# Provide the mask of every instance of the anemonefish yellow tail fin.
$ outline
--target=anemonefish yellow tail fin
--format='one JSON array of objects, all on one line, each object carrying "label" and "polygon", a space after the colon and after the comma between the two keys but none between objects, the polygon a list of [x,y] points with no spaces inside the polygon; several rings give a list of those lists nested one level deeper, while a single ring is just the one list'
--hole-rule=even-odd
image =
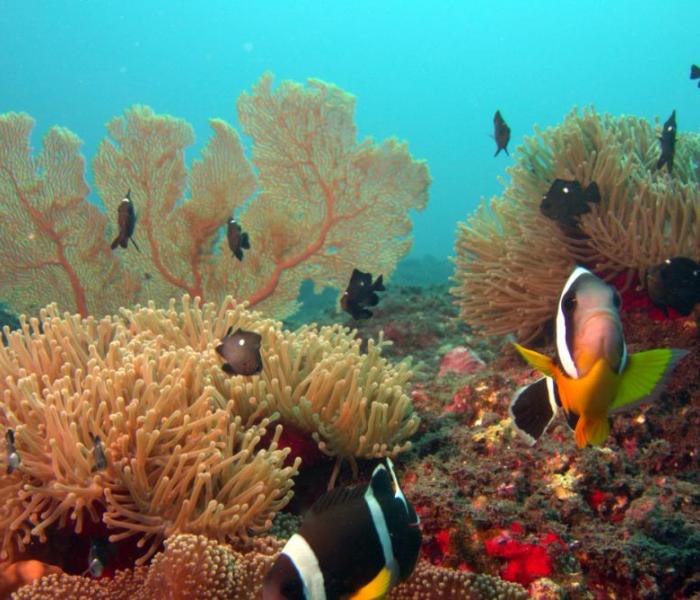
[{"label": "anemonefish yellow tail fin", "polygon": [[630,356],[626,367],[621,375],[618,391],[614,400],[610,407],[610,411],[617,411],[629,408],[644,400],[652,400],[661,393],[666,380],[676,365],[688,352],[684,350],[664,348],[636,353]]},{"label": "anemonefish yellow tail fin", "polygon": [[610,429],[607,417],[593,419],[584,417],[580,417],[576,425],[575,432],[575,437],[576,443],[579,448],[585,448],[588,444],[595,445],[600,445],[608,438]]},{"label": "anemonefish yellow tail fin", "polygon": [[552,360],[547,356],[526,348],[514,342],[513,345],[523,358],[535,369],[549,377],[554,377],[554,366]]},{"label": "anemonefish yellow tail fin", "polygon": [[385,566],[372,580],[352,595],[348,600],[383,600],[388,592],[391,585],[391,572]]}]

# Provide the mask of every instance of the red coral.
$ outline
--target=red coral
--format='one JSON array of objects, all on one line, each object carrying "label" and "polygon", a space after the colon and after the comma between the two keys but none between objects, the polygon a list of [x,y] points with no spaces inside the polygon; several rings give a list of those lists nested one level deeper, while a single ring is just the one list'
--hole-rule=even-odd
[{"label": "red coral", "polygon": [[[645,290],[642,289],[638,277],[637,279],[636,275],[625,291],[621,292],[622,301],[622,305],[626,311],[645,313],[652,321],[661,321],[672,320],[685,317],[669,306],[667,314],[652,302]],[[619,290],[624,288],[627,276],[623,273],[614,278],[611,283]]]},{"label": "red coral", "polygon": [[549,547],[554,544],[561,547],[566,547],[559,537],[552,533],[543,534],[537,543],[524,543],[518,539],[523,533],[523,526],[519,523],[513,523],[509,529],[500,530],[498,534],[485,542],[485,547],[488,555],[508,560],[502,571],[503,579],[527,586],[534,580],[551,575],[553,568],[552,559],[549,552]]}]

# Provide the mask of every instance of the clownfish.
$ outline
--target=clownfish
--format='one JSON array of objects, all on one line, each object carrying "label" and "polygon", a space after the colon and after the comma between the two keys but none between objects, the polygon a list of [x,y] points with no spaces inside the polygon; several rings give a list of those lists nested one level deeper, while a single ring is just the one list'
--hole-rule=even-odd
[{"label": "clownfish", "polygon": [[391,460],[387,459],[385,464],[377,465],[367,487],[358,486],[337,488],[318,499],[303,522],[298,532],[291,537],[267,574],[263,586],[263,600],[381,600],[399,582],[407,579],[415,567],[421,543],[420,522],[415,510],[405,497],[396,478]]},{"label": "clownfish", "polygon": [[569,425],[575,432],[577,447],[602,444],[609,435],[609,414],[635,405],[644,400],[651,400],[660,394],[666,379],[676,365],[688,352],[684,350],[664,348],[651,350],[628,355],[619,314],[621,300],[618,292],[586,269],[578,266],[568,278],[559,299],[556,320],[556,356],[555,360],[514,343],[516,349],[531,366],[542,373],[545,377],[519,390],[511,402],[510,413],[516,428],[531,445],[544,433],[556,414],[558,404],[564,409]]}]

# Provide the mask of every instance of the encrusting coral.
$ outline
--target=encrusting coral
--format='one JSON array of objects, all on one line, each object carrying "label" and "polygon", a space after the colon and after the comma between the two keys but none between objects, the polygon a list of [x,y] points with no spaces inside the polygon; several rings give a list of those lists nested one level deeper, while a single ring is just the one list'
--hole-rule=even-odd
[{"label": "encrusting coral", "polygon": [[[343,290],[354,267],[388,276],[411,245],[409,211],[426,207],[430,178],[425,162],[412,159],[406,144],[390,139],[380,144],[367,140],[358,143],[354,119],[355,98],[332,84],[310,79],[306,86],[286,81],[274,89],[269,73],[238,100],[238,116],[244,132],[252,137],[252,165],[246,157],[237,131],[223,120],[211,120],[213,135],[188,173],[184,150],[194,142],[194,132],[187,122],[136,105],[107,124],[108,133],[92,162],[95,183],[106,212],[89,202],[79,138],[67,130],[55,127],[45,136],[41,153],[33,159],[29,140],[34,121],[25,114],[9,113],[0,116],[0,258],[7,276],[0,281],[0,296],[18,313],[35,314],[44,305],[57,301],[62,310],[100,316],[152,299],[159,307],[184,293],[220,303],[229,294],[280,319],[294,312],[301,282],[312,279],[317,289],[329,286]],[[110,251],[109,244],[115,233],[117,207],[129,189],[138,220],[134,237],[142,251]],[[229,218],[237,214],[243,229],[250,234],[251,249],[241,263],[232,258],[222,232]]]},{"label": "encrusting coral", "polygon": [[[284,465],[290,450],[278,447],[284,425],[288,421],[316,438],[323,451],[341,460],[397,454],[408,447],[407,440],[419,426],[404,388],[409,374],[408,365],[391,366],[381,356],[381,342],[362,354],[352,332],[335,327],[318,330],[308,327],[295,333],[282,330],[280,324],[249,311],[229,297],[220,307],[184,297],[180,312],[172,300],[168,309],[139,308],[99,320],[59,314],[55,305],[42,310],[40,319],[23,320],[20,331],[7,332],[8,344],[0,348],[0,422],[3,432],[13,429],[20,465],[7,474],[7,446],[0,455],[0,553],[4,560],[30,555],[69,525],[77,535],[94,536],[95,523],[112,544],[138,539],[138,563],[149,559],[165,539],[179,533],[200,533],[217,540],[247,540],[250,534],[269,529],[273,515],[288,503],[300,460]],[[254,330],[262,336],[263,372],[249,378],[224,374],[215,347],[230,327]],[[97,444],[103,447],[106,461],[100,461]]]},{"label": "encrusting coral", "polygon": [[[679,133],[676,149],[673,174],[654,170],[659,151],[656,132],[646,120],[630,116],[617,117],[588,110],[581,112],[573,111],[560,125],[528,137],[515,155],[515,165],[508,170],[511,179],[502,196],[485,203],[458,228],[454,293],[465,321],[491,335],[513,333],[523,342],[539,336],[554,313],[557,298],[566,279],[576,264],[587,266],[608,280],[620,277],[628,285],[633,281],[643,283],[646,270],[672,256],[687,256],[696,260],[700,259],[700,136],[694,133]],[[539,211],[542,197],[556,178],[579,181],[583,187],[595,181],[600,189],[601,203],[591,205],[591,212],[580,217],[579,226],[573,230],[561,228]]]}]

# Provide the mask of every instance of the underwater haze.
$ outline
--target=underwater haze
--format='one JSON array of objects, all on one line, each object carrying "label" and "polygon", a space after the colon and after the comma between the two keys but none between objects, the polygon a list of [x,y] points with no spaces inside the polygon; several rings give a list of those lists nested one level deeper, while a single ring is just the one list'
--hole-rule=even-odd
[{"label": "underwater haze", "polygon": [[427,160],[433,178],[427,210],[414,216],[414,256],[429,254],[440,258],[453,253],[455,224],[473,210],[481,198],[500,193],[502,186],[497,180],[513,160],[502,153],[494,158],[492,114],[499,109],[512,129],[511,153],[536,124],[543,127],[559,123],[574,106],[594,105],[599,111],[663,119],[676,108],[679,132],[700,127],[700,93],[687,81],[689,65],[699,60],[700,48],[696,25],[700,20],[700,3],[688,0],[663,3],[646,1],[429,2],[425,1],[244,2],[232,1],[35,1],[1,0],[0,5],[0,112],[25,111],[37,120],[34,144],[52,124],[68,127],[83,139],[85,156],[92,157],[105,133],[105,123],[133,104],[148,104],[158,113],[168,113],[193,123],[198,140],[186,157],[190,162],[209,136],[208,118],[221,117],[237,125],[235,101],[268,70],[276,80],[317,78],[334,83],[357,97],[356,118],[360,135],[383,139],[392,135],[407,141],[413,157]]}]

